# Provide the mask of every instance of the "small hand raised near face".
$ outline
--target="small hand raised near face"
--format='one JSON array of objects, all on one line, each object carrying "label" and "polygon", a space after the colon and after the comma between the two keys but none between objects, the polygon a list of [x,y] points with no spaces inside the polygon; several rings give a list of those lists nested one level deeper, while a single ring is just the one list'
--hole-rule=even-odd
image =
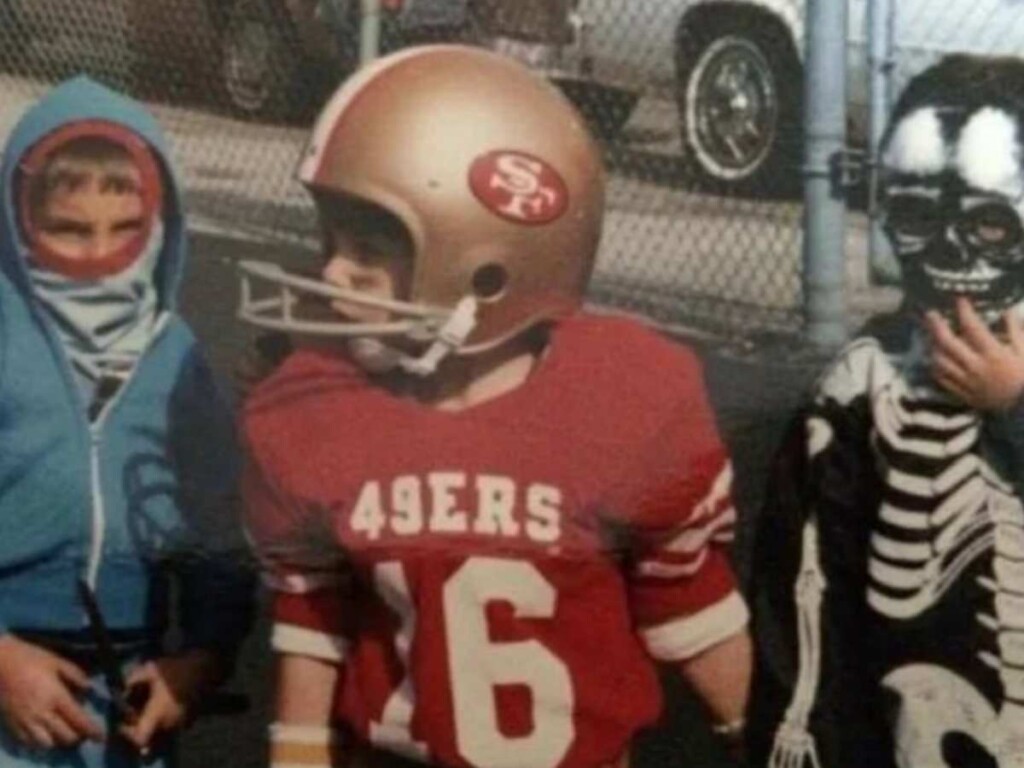
[{"label": "small hand raised near face", "polygon": [[925,316],[925,325],[932,341],[931,366],[935,381],[946,390],[974,408],[985,411],[1003,411],[1014,405],[1024,392],[1024,325],[1011,309],[1004,314],[1006,337],[998,336],[981,318],[967,299],[958,296],[955,306],[956,318],[960,327],[957,333],[937,311],[929,311]]}]

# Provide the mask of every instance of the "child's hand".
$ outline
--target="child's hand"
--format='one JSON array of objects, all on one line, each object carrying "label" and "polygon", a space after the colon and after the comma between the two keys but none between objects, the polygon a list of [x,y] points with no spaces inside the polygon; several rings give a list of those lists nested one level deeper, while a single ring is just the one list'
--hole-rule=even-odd
[{"label": "child's hand", "polygon": [[956,334],[945,320],[935,311],[928,312],[924,320],[933,342],[932,357],[932,371],[936,381],[946,390],[974,408],[985,411],[1005,410],[1013,405],[1024,391],[1024,330],[1019,319],[1009,310],[1005,315],[1007,338],[1002,341],[988,328],[968,301],[961,297],[956,300],[956,311],[961,333]]},{"label": "child's hand", "polygon": [[147,754],[155,736],[162,732],[173,730],[181,726],[187,718],[189,709],[203,694],[214,686],[220,674],[219,662],[211,652],[197,650],[178,656],[161,658],[144,664],[132,670],[126,678],[126,686],[130,689],[141,686],[147,689],[148,695],[136,722],[130,725],[122,725],[120,733],[143,754]]},{"label": "child's hand", "polygon": [[0,711],[9,730],[23,744],[36,748],[66,747],[75,745],[86,739],[101,741],[104,737],[104,729],[91,718],[76,699],[75,694],[89,688],[89,678],[78,666],[42,648],[7,634],[0,638]]}]

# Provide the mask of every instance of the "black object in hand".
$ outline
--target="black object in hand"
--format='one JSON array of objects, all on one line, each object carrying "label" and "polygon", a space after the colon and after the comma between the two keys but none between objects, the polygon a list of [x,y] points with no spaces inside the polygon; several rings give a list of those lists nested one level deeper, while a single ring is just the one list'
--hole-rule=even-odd
[{"label": "black object in hand", "polygon": [[112,703],[119,721],[128,725],[135,724],[149,696],[148,686],[134,686],[128,689],[121,667],[121,662],[115,650],[92,588],[85,580],[80,578],[78,582],[79,595],[88,618],[90,631],[96,646],[101,671],[110,693]]}]

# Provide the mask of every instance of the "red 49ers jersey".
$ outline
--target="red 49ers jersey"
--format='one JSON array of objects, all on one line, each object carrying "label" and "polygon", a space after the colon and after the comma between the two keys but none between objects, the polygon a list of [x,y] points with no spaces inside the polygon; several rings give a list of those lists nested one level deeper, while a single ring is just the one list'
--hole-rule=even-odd
[{"label": "red 49ers jersey", "polygon": [[309,350],[296,353],[250,397],[243,419],[250,455],[244,486],[251,532],[267,563],[268,582],[276,592],[274,648],[333,661],[342,667],[335,715],[361,736],[387,749],[443,765],[497,768],[576,768],[614,761],[637,729],[657,718],[661,695],[651,660],[684,661],[743,628],[747,613],[720,545],[729,538],[735,517],[729,494],[730,469],[708,408],[696,357],[633,322],[581,314],[556,326],[545,354],[523,386],[460,413],[429,409],[372,386],[344,357]]}]

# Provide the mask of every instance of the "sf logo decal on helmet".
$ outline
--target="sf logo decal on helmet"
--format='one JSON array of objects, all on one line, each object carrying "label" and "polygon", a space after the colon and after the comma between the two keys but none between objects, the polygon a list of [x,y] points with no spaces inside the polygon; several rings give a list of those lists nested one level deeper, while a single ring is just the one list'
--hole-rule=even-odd
[{"label": "sf logo decal on helmet", "polygon": [[541,159],[523,152],[498,150],[486,154],[476,159],[470,168],[469,181],[473,193],[484,206],[501,217],[522,224],[545,224],[560,218],[568,206],[568,194],[565,183],[553,167]]}]

